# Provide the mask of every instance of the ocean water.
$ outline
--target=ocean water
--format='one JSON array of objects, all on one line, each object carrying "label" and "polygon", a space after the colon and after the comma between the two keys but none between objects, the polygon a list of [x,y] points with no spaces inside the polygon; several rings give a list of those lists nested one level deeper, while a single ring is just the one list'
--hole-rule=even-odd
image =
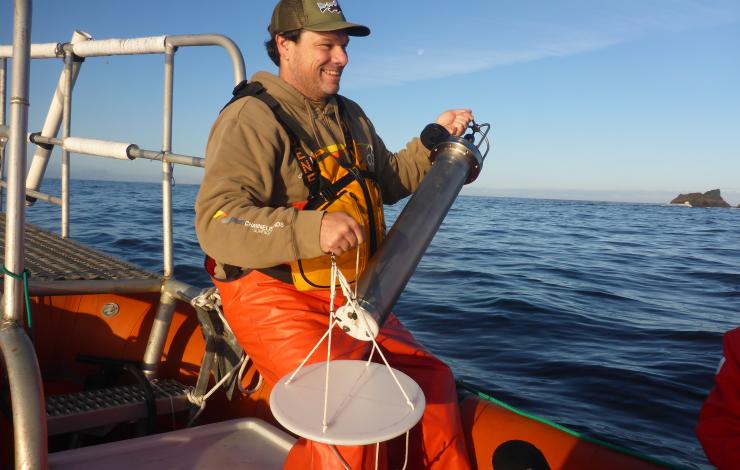
[{"label": "ocean water", "polygon": [[[699,408],[712,385],[724,331],[740,324],[740,209],[693,209],[660,205],[529,199],[461,197],[456,201],[395,308],[395,313],[425,346],[450,364],[456,376],[519,408],[598,438],[689,468],[710,469],[694,433]],[[161,271],[161,186],[156,184],[72,181],[71,238],[152,270]],[[174,186],[175,275],[179,279],[201,287],[210,282],[202,270],[202,257],[193,229],[193,204],[198,187],[189,185]],[[58,232],[60,209],[41,202],[27,212],[27,221]],[[59,182],[52,180],[42,189],[59,195]],[[389,207],[386,214],[390,225],[402,207]]]}]

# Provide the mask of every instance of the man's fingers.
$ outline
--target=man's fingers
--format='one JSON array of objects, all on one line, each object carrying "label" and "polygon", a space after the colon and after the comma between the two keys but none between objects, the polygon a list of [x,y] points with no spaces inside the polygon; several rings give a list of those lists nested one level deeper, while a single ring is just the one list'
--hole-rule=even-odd
[{"label": "man's fingers", "polygon": [[452,109],[444,112],[438,117],[437,122],[443,126],[453,135],[459,136],[463,134],[467,128],[470,122],[474,119],[473,114],[471,109],[463,108],[458,109]]},{"label": "man's fingers", "polygon": [[360,224],[355,221],[355,222],[356,223],[351,226],[352,230],[352,234],[354,238],[355,243],[352,247],[357,246],[365,242],[364,235],[364,233]]},{"label": "man's fingers", "polygon": [[361,226],[357,221],[347,214],[343,212],[336,212],[332,213],[325,213],[322,219],[320,238],[320,246],[323,252],[332,254],[339,256],[364,242],[364,234]]},{"label": "man's fingers", "polygon": [[345,253],[349,251],[358,245],[355,240],[354,242],[346,238],[342,238],[338,240],[334,244],[330,252],[336,256],[340,256]]}]

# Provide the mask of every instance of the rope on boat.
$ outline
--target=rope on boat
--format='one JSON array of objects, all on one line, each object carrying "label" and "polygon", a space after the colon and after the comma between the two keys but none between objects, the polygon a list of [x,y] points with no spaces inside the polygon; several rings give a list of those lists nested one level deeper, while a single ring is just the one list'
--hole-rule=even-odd
[{"label": "rope on boat", "polygon": [[199,407],[199,409],[191,419],[187,423],[186,427],[190,427],[200,415],[202,413],[206,406],[207,399],[218,389],[238,370],[243,370],[242,366],[247,363],[249,356],[245,354],[237,365],[234,367],[219,380],[208,392],[203,395],[195,395],[195,387],[190,387],[185,394],[189,402]]},{"label": "rope on boat", "polygon": [[[221,307],[221,299],[220,294],[215,287],[202,290],[201,294],[193,298],[190,303],[194,307],[208,310],[215,311],[223,324],[225,329],[231,336],[235,336],[224,316]],[[262,375],[257,372],[258,381],[253,388],[247,388],[243,385],[242,380],[248,361],[242,361],[240,367],[237,384],[239,391],[244,395],[249,395],[259,390],[262,386],[264,382]]]},{"label": "rope on boat", "polygon": [[234,336],[233,332],[225,318],[221,309],[221,298],[219,292],[215,287],[210,287],[212,288],[205,289],[197,296],[192,299],[190,303],[193,307],[216,312],[222,323],[230,335]]},{"label": "rope on boat", "polygon": [[26,307],[27,319],[27,323],[28,327],[32,332],[32,318],[30,304],[30,300],[28,288],[28,279],[31,275],[31,273],[28,269],[24,269],[23,274],[16,274],[8,270],[6,266],[2,263],[2,272],[7,275],[15,279],[23,281],[24,294]]},{"label": "rope on boat", "polygon": [[247,355],[247,361],[243,361],[240,368],[237,382],[237,386],[240,392],[244,395],[250,395],[254,393],[259,390],[262,386],[264,382],[263,376],[257,371],[255,373],[258,378],[257,384],[251,388],[245,388],[242,382],[244,374],[244,372],[249,361],[249,357]]},{"label": "rope on boat", "polygon": [[646,455],[636,451],[601,440],[581,433],[544,418],[531,414],[513,407],[512,406],[485,393],[473,386],[461,380],[456,381],[457,386],[468,391],[485,400],[501,407],[518,415],[549,426],[584,441],[592,443],[657,465],[674,470],[689,470],[691,468],[669,463],[657,458]]},{"label": "rope on boat", "polygon": [[[191,387],[186,393],[186,397],[189,402],[199,407],[199,409],[196,413],[189,421],[187,425],[188,427],[192,425],[205,408],[207,399],[238,370],[237,381],[237,385],[240,392],[245,395],[251,394],[260,389],[263,384],[263,378],[261,374],[258,374],[258,382],[252,389],[246,389],[242,383],[242,378],[250,358],[245,352],[240,361],[213,386],[208,392],[203,395],[195,395],[195,387]],[[228,334],[234,337],[234,334],[225,318],[221,309],[221,299],[218,290],[214,287],[204,290],[190,302],[193,307],[216,312],[224,327]]]}]

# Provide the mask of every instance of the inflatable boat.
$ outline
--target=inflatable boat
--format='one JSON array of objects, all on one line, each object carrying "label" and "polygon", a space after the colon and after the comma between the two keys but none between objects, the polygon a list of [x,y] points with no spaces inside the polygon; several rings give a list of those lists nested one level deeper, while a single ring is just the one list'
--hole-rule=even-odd
[{"label": "inflatable boat", "polygon": [[[6,154],[5,211],[0,218],[3,241],[3,316],[0,325],[0,347],[3,359],[0,371],[0,467],[26,469],[134,468],[138,469],[205,468],[279,469],[297,437],[279,424],[269,408],[271,388],[261,380],[247,353],[238,345],[222,317],[216,292],[198,289],[173,278],[173,262],[171,173],[173,164],[203,167],[203,158],[172,153],[173,56],[180,47],[221,46],[231,57],[235,85],[245,79],[244,60],[233,41],[220,35],[186,35],[100,40],[76,31],[70,42],[30,44],[30,2],[15,0],[14,44],[0,47],[0,149]],[[161,162],[163,186],[163,272],[156,274],[69,239],[69,152],[128,161],[142,158]],[[568,430],[515,410],[466,383],[459,383],[460,406],[470,459],[476,469],[490,469],[511,462],[531,462],[531,468],[574,469],[668,469],[666,464]],[[86,58],[160,53],[165,59],[163,137],[162,149],[147,150],[132,142],[103,141],[71,135],[69,125],[74,83]],[[29,60],[62,60],[62,73],[43,129],[28,129]],[[25,223],[26,204],[52,203],[61,207],[61,233],[52,233]],[[39,188],[53,147],[62,150],[61,195],[45,194]],[[12,90],[6,89],[6,70],[12,57]],[[33,147],[34,158],[26,175],[26,149]],[[10,120],[5,119],[5,102],[10,104]]]}]

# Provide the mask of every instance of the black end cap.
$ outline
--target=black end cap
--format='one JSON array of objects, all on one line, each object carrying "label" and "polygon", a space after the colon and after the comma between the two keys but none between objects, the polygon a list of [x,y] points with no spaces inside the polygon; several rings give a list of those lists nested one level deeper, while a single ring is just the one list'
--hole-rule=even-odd
[{"label": "black end cap", "polygon": [[450,133],[441,124],[433,123],[426,126],[421,133],[420,138],[423,145],[430,151],[440,143],[446,140],[450,137]]}]

